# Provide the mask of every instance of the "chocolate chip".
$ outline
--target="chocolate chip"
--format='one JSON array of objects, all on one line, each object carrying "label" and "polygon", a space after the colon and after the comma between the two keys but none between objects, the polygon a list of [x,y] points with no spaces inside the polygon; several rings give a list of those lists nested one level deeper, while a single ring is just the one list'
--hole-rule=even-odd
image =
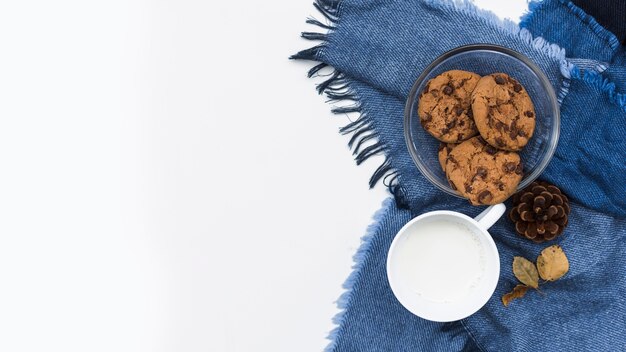
[{"label": "chocolate chip", "polygon": [[459,116],[463,113],[464,109],[460,107],[457,107],[455,110],[456,115]]},{"label": "chocolate chip", "polygon": [[499,76],[495,76],[495,82],[499,85],[501,85],[506,83],[506,81],[503,77]]},{"label": "chocolate chip", "polygon": [[429,122],[432,121],[432,116],[428,113],[426,113],[422,120],[425,122]]},{"label": "chocolate chip", "polygon": [[468,117],[469,117],[473,119],[473,110],[470,108],[467,113]]},{"label": "chocolate chip", "polygon": [[448,129],[452,129],[457,124],[457,120],[456,118],[454,119],[448,123],[446,124],[446,128]]},{"label": "chocolate chip", "polygon": [[516,83],[513,88],[516,93],[518,93],[522,90],[522,86],[521,85]]},{"label": "chocolate chip", "polygon": [[518,132],[517,132],[519,136],[523,137],[527,137],[527,134],[522,130],[518,130]]},{"label": "chocolate chip", "polygon": [[465,124],[465,120],[461,120],[459,123],[459,126],[463,127]]},{"label": "chocolate chip", "polygon": [[481,203],[485,204],[487,202],[491,201],[493,198],[493,196],[491,192],[487,190],[483,190],[483,191],[479,193],[478,197],[478,201]]},{"label": "chocolate chip", "polygon": [[523,174],[523,167],[521,163],[517,165],[515,171],[516,174],[521,175]]},{"label": "chocolate chip", "polygon": [[505,145],[502,139],[500,138],[496,138],[495,140],[495,144],[499,147],[503,147]]},{"label": "chocolate chip", "polygon": [[476,174],[474,178],[478,177],[482,177],[480,178],[485,179],[487,175],[487,169],[483,167],[478,167]]},{"label": "chocolate chip", "polygon": [[500,121],[497,121],[496,124],[496,128],[500,130],[503,130],[505,133],[509,131],[509,126],[505,124]]},{"label": "chocolate chip", "polygon": [[488,145],[485,147],[485,151],[490,155],[495,155],[497,153],[497,149],[490,145]]},{"label": "chocolate chip", "polygon": [[504,191],[505,189],[505,185],[501,182],[496,183],[498,184],[498,188],[500,191]]},{"label": "chocolate chip", "polygon": [[441,130],[441,134],[444,135],[450,132],[450,129],[446,128],[444,128]]},{"label": "chocolate chip", "polygon": [[505,172],[509,173],[513,173],[516,169],[517,165],[515,163],[511,162],[508,162],[504,164],[504,168]]},{"label": "chocolate chip", "polygon": [[451,85],[449,85],[449,84],[445,86],[442,91],[443,91],[444,94],[448,95],[452,94],[452,93],[454,89]]},{"label": "chocolate chip", "polygon": [[533,112],[529,111],[525,111],[524,114],[524,115],[528,117],[532,117],[534,116]]},{"label": "chocolate chip", "polygon": [[466,193],[471,193],[472,191],[472,186],[468,184],[465,184],[465,189]]},{"label": "chocolate chip", "polygon": [[509,133],[509,137],[512,139],[515,139],[519,133],[519,130],[515,129],[511,129]]}]

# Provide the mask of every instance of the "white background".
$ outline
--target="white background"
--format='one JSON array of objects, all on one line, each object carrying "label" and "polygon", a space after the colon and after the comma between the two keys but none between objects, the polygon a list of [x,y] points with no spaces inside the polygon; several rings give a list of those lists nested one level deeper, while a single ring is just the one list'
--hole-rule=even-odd
[{"label": "white background", "polygon": [[[105,1],[3,1],[0,7],[0,282],[0,351],[318,351],[324,348],[342,283],[350,272],[351,259],[374,212],[387,195],[383,186],[369,191],[366,183],[381,157],[356,167],[346,146],[347,138],[336,133],[351,117],[333,115],[305,74],[311,63],[288,61],[287,56],[313,44],[298,38],[299,31],[316,29],[303,23],[307,15],[317,15],[308,0],[258,1],[120,0]],[[515,21],[525,9],[525,1],[476,1]]]}]

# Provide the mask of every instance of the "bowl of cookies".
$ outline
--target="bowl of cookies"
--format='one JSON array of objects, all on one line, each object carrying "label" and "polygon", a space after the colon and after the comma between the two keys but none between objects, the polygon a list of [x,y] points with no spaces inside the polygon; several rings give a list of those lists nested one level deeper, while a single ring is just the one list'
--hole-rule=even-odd
[{"label": "bowl of cookies", "polygon": [[551,84],[543,72],[530,59],[515,51],[501,46],[486,44],[477,44],[459,47],[443,54],[427,67],[416,81],[409,95],[405,108],[404,131],[408,149],[419,171],[436,187],[449,194],[468,199],[472,205],[491,205],[503,202],[519,189],[523,189],[535,180],[546,168],[556,149],[559,136],[560,120],[557,98]]}]

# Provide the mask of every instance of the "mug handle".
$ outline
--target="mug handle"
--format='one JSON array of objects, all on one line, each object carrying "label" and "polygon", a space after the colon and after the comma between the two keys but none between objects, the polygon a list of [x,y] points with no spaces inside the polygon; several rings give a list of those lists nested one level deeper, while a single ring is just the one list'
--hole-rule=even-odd
[{"label": "mug handle", "polygon": [[504,213],[507,207],[502,203],[498,204],[492,205],[486,209],[474,218],[478,223],[478,224],[487,231]]}]

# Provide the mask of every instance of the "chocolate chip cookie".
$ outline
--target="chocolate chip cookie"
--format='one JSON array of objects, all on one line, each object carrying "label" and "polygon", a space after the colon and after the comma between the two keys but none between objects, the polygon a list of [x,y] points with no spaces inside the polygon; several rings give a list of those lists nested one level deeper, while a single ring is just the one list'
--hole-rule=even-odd
[{"label": "chocolate chip cookie", "polygon": [[474,205],[488,205],[501,203],[514,193],[522,178],[523,170],[519,155],[514,152],[500,150],[486,143],[481,137],[477,136],[461,143],[452,150],[448,156],[446,163],[446,174],[452,187]]},{"label": "chocolate chip cookie", "polygon": [[471,95],[471,101],[474,120],[480,134],[489,144],[497,148],[512,151],[519,151],[525,146],[533,134],[535,126],[535,111],[531,100],[527,92],[522,85],[505,73],[495,73],[482,77],[479,81]]},{"label": "chocolate chip cookie", "polygon": [[449,154],[458,144],[448,143],[440,143],[438,154],[439,163],[444,171],[445,173],[446,165],[446,161]]},{"label": "chocolate chip cookie", "polygon": [[422,125],[425,130],[439,140],[448,143],[457,143],[479,134],[472,116],[472,109],[470,103],[471,94],[481,77],[475,73],[458,70],[452,70],[443,73],[432,79],[427,83],[419,98],[418,113]]}]

